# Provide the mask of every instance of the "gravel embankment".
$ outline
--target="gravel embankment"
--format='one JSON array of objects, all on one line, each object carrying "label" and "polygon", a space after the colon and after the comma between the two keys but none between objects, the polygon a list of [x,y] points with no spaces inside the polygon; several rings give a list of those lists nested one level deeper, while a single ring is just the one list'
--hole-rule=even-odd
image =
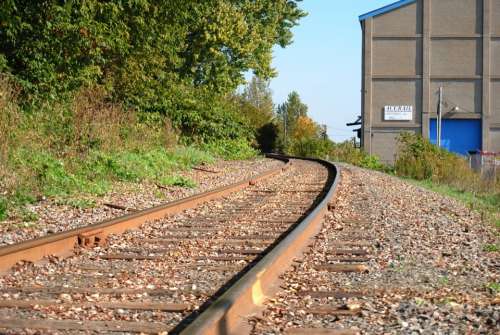
[{"label": "gravel embankment", "polygon": [[[254,334],[284,334],[295,328],[351,329],[363,334],[500,334],[500,294],[491,287],[500,283],[500,258],[498,253],[483,251],[486,244],[498,243],[498,239],[480,216],[455,200],[423,189],[383,174],[345,166],[335,209],[328,217],[321,233],[304,259],[283,276],[282,291],[268,303],[263,316],[248,320],[254,328]],[[358,256],[340,256],[337,248],[365,250],[368,254],[359,258],[367,258],[368,273],[337,273],[319,270],[315,265],[341,263],[341,258],[349,257],[352,261]],[[333,313],[318,313],[318,307],[325,306],[360,312],[352,316],[340,316]],[[329,293],[341,291],[360,294],[355,298],[340,298]],[[321,291],[327,293],[322,297],[314,297],[303,291]]]},{"label": "gravel embankment", "polygon": [[220,161],[210,165],[203,166],[202,168],[213,172],[194,170],[180,172],[179,175],[193,180],[197,186],[193,188],[173,187],[161,188],[154,184],[148,183],[135,184],[125,183],[116,183],[111,192],[102,197],[84,198],[95,202],[95,207],[82,209],[66,205],[61,205],[52,200],[44,200],[27,208],[37,214],[38,219],[34,222],[25,223],[16,221],[8,221],[0,222],[0,246],[12,244],[26,240],[87,225],[127,214],[124,210],[110,208],[103,205],[107,203],[114,204],[133,209],[144,209],[226,185],[257,175],[265,171],[283,164],[282,162],[270,159],[256,159],[244,161]]}]

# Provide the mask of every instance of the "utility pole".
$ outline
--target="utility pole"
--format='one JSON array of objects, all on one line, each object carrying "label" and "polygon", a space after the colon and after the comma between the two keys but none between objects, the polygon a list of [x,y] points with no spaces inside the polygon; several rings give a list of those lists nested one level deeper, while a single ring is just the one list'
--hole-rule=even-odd
[{"label": "utility pole", "polygon": [[437,147],[441,147],[442,126],[442,116],[443,96],[443,88],[442,85],[439,89],[439,98],[437,116],[437,121],[436,119],[437,125]]},{"label": "utility pole", "polygon": [[284,140],[285,148],[286,150],[288,139],[288,133],[287,135],[288,129],[287,131],[288,123],[288,111],[289,110],[285,109],[283,111],[284,130]]}]

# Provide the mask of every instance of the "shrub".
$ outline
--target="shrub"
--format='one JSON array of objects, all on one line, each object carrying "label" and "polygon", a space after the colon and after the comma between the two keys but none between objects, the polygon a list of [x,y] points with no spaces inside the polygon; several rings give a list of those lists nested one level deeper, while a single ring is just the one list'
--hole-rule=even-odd
[{"label": "shrub", "polygon": [[354,147],[352,142],[346,140],[345,142],[332,145],[329,155],[330,159],[335,161],[344,162],[357,166],[365,168],[383,171],[389,171],[390,168],[381,163],[378,157],[373,155],[370,155],[362,150]]},{"label": "shrub", "polygon": [[394,168],[397,175],[418,180],[430,180],[436,183],[445,184],[464,191],[481,192],[493,188],[498,190],[498,182],[489,182],[481,179],[481,177],[470,168],[466,159],[437,147],[419,135],[404,133],[398,137],[399,147]]},{"label": "shrub", "polygon": [[329,141],[317,138],[307,137],[293,141],[291,146],[290,151],[293,155],[303,157],[307,157],[324,158],[328,154],[330,147],[330,143]]},{"label": "shrub", "polygon": [[255,157],[258,153],[246,140],[242,139],[235,139],[231,140],[230,139],[226,140],[215,141],[202,145],[202,148],[215,155],[222,158],[232,160],[238,160],[249,159]]}]

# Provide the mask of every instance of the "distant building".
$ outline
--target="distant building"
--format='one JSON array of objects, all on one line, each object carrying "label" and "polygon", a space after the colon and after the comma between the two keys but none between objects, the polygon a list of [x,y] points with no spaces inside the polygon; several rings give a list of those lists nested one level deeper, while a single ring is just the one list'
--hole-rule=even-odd
[{"label": "distant building", "polygon": [[403,0],[360,16],[363,33],[362,92],[362,118],[361,145],[367,152],[378,155],[384,162],[393,162],[397,147],[396,138],[402,132],[412,132],[421,134],[436,143],[436,124],[439,88],[443,87],[442,112],[442,147],[465,156],[469,150],[500,151],[500,0]]}]

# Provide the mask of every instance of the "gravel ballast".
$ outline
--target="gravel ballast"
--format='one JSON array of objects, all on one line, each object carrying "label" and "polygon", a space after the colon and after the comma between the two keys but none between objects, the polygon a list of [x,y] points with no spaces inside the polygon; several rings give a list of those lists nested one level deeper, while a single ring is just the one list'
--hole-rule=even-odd
[{"label": "gravel ballast", "polygon": [[[222,293],[222,287],[237,276],[291,228],[302,217],[312,209],[323,193],[323,187],[329,176],[327,168],[317,163],[294,160],[288,168],[276,175],[256,182],[244,189],[167,217],[149,222],[137,229],[110,236],[103,245],[91,248],[77,248],[74,255],[61,259],[51,257],[36,263],[20,262],[4,275],[0,275],[0,334],[34,334],[36,329],[48,328],[50,334],[76,334],[82,325],[101,329],[95,333],[109,333],[105,328],[117,323],[125,328],[120,333],[131,333],[140,326],[142,333],[165,333],[188,322],[197,315],[199,308]],[[159,305],[178,304],[185,306],[175,312]]]},{"label": "gravel ballast", "polygon": [[111,208],[104,204],[118,205],[130,209],[141,210],[210,190],[246,179],[283,164],[282,162],[272,159],[257,158],[252,160],[238,161],[219,161],[213,164],[203,166],[198,170],[183,171],[178,173],[182,177],[188,178],[196,183],[196,187],[190,188],[158,185],[153,183],[141,183],[137,184],[123,183],[116,183],[108,194],[102,197],[87,197],[83,198],[96,204],[90,208],[79,208],[61,203],[52,199],[44,200],[28,207],[29,210],[36,214],[37,220],[33,222],[9,221],[0,222],[0,246],[7,245],[87,225],[127,214],[127,210]]},{"label": "gravel ballast", "polygon": [[[281,334],[307,330],[312,334],[315,328],[349,330],[362,334],[500,334],[500,297],[493,287],[498,287],[500,260],[497,252],[485,252],[485,245],[499,243],[488,223],[482,221],[481,216],[454,199],[426,190],[390,176],[349,166],[343,166],[342,179],[334,208],[328,216],[322,231],[303,260],[283,276],[282,291],[268,302],[262,316],[249,319],[254,334]],[[347,256],[349,263],[367,266],[367,272],[342,273],[320,270],[317,265],[344,264]],[[348,298],[336,296],[332,292],[342,292],[358,296]],[[321,308],[327,307],[327,312],[320,314]],[[315,296],[311,291],[323,292]],[[357,250],[359,255],[354,255],[351,250]]]}]

